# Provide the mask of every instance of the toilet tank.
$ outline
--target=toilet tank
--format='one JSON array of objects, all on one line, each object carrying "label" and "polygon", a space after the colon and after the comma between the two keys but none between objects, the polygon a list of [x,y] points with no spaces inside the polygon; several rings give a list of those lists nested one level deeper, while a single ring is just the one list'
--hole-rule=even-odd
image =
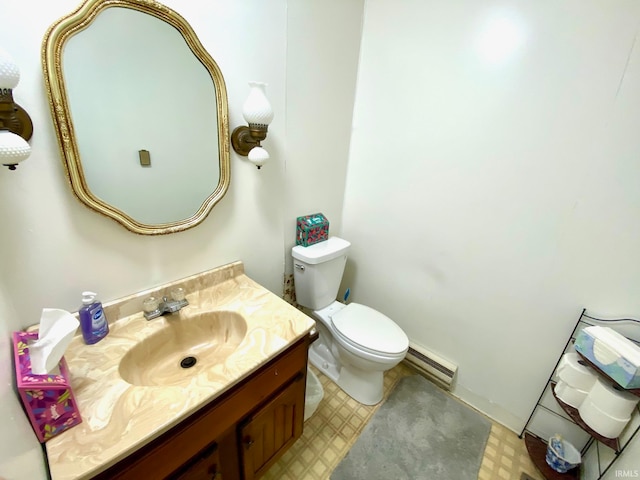
[{"label": "toilet tank", "polygon": [[323,308],[335,301],[343,274],[350,242],[336,237],[332,237],[325,241],[306,247],[300,245],[293,247],[292,254],[294,261],[294,277],[296,300],[299,305],[315,310]]}]

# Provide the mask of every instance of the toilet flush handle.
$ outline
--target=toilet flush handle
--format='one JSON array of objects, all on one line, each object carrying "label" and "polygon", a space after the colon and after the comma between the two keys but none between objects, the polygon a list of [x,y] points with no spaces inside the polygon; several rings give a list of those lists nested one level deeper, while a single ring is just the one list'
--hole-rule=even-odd
[{"label": "toilet flush handle", "polygon": [[305,271],[305,266],[302,264],[296,263],[295,265],[294,263],[295,269],[296,269],[303,272]]}]

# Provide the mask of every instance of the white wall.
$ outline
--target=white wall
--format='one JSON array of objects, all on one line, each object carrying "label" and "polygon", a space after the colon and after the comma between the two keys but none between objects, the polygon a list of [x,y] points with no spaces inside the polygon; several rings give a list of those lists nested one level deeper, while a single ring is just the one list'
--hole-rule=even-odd
[{"label": "white wall", "polygon": [[640,315],[640,259],[640,134],[640,46],[634,44],[640,21],[640,3],[630,0],[500,1],[368,0],[366,5],[343,221],[344,236],[353,242],[344,287],[351,286],[354,300],[369,304],[395,319],[413,340],[460,365],[456,394],[515,430],[520,431],[583,306],[606,315]]},{"label": "white wall", "polygon": [[[0,44],[12,53],[21,68],[23,78],[14,93],[15,100],[28,110],[33,120],[35,132],[31,142],[33,153],[15,172],[0,171],[1,218],[7,234],[2,237],[4,286],[24,324],[37,322],[41,308],[54,306],[71,310],[77,309],[80,291],[87,288],[96,290],[103,300],[110,300],[146,287],[198,272],[237,259],[243,259],[251,275],[275,292],[281,289],[283,234],[281,224],[282,185],[284,176],[286,15],[285,0],[256,5],[249,1],[194,5],[175,0],[164,2],[179,12],[191,23],[205,47],[215,57],[224,73],[228,88],[231,125],[243,123],[240,110],[248,91],[247,81],[257,78],[270,83],[269,94],[274,106],[275,118],[268,141],[274,162],[260,171],[233,153],[231,186],[227,194],[202,225],[182,233],[158,237],[138,236],[130,233],[118,224],[91,211],[74,198],[65,178],[44,89],[40,64],[40,46],[45,31],[54,20],[72,10],[77,4],[76,0],[58,2],[2,2],[2,18],[13,18],[10,26],[0,31]],[[258,53],[254,47],[255,37],[262,37],[263,46]],[[266,48],[270,51],[268,60],[260,54]],[[34,8],[40,13],[33,17]]]},{"label": "white wall", "polygon": [[[242,121],[240,109],[248,91],[247,81],[255,78],[271,83],[270,94],[276,115],[269,141],[273,162],[259,172],[247,162],[232,154],[232,177],[229,192],[202,224],[187,232],[161,237],[145,237],[132,234],[118,224],[87,209],[73,197],[64,175],[45,94],[40,63],[40,45],[46,29],[57,19],[77,7],[77,0],[50,1],[1,2],[0,17],[12,19],[0,32],[0,45],[11,53],[21,68],[22,78],[13,96],[30,114],[34,123],[33,154],[14,172],[0,169],[0,221],[3,226],[0,251],[1,289],[15,314],[1,332],[14,330],[38,322],[42,307],[55,307],[75,311],[79,305],[79,293],[85,289],[97,290],[103,300],[109,300],[238,259],[244,260],[249,274],[273,291],[281,291],[283,265],[282,200],[281,190],[284,176],[285,61],[286,1],[275,1],[259,5],[248,1],[229,1],[194,5],[176,1],[165,1],[189,20],[207,49],[215,57],[224,73],[228,88],[231,124],[235,126]],[[14,425],[2,426],[2,443],[32,445],[25,455],[42,457],[31,431],[17,417]],[[9,478],[42,478],[42,467],[37,463],[19,462],[2,457],[0,475]],[[2,394],[2,408],[13,412],[20,409],[15,396]],[[255,38],[258,34],[271,52],[267,60],[255,52]],[[10,366],[9,362],[2,370],[5,377]],[[8,352],[2,349],[3,358],[8,358]]]},{"label": "white wall", "polygon": [[292,273],[291,249],[295,244],[295,219],[299,216],[321,212],[330,220],[330,235],[340,235],[345,183],[361,33],[364,0],[297,0],[288,3],[287,101],[286,156],[287,187],[285,196],[284,219],[286,272]]},{"label": "white wall", "polygon": [[[638,178],[639,52],[630,50],[640,17],[640,7],[632,0],[483,2],[430,0],[368,0],[358,67],[363,1],[311,0],[164,2],[186,17],[221,68],[227,83],[232,128],[243,122],[240,111],[251,79],[265,81],[276,115],[265,144],[273,160],[259,171],[232,152],[232,183],[228,194],[201,225],[187,232],[161,237],[139,237],[82,206],[72,195],[63,172],[44,91],[40,62],[40,43],[48,25],[77,6],[77,0],[0,2],[0,18],[11,18],[0,31],[0,46],[12,52],[24,73],[14,98],[30,112],[35,125],[32,156],[14,172],[0,169],[0,286],[2,335],[37,321],[42,307],[77,309],[80,291],[91,287],[107,300],[238,259],[244,259],[248,274],[275,292],[281,292],[282,272],[290,270],[289,250],[294,241],[294,216],[321,211],[331,219],[331,231],[354,242],[344,286],[351,286],[355,299],[380,309],[403,326],[411,338],[460,364],[457,394],[517,430],[527,416],[582,306],[607,314],[637,314],[640,308],[637,244],[640,225]],[[525,32],[521,46],[500,64],[495,51],[478,53],[478,38],[491,14],[508,8]],[[39,459],[39,448],[8,389],[9,368],[1,368],[5,386],[0,407],[16,418],[0,433],[0,442]],[[26,478],[12,463],[13,452],[0,456],[0,477]],[[353,132],[349,132],[356,77],[358,91]],[[25,476],[41,479],[41,464],[27,461],[34,469]],[[10,356],[9,345],[0,341],[2,357]]]},{"label": "white wall", "polygon": [[[33,154],[13,172],[0,169],[0,222],[4,228],[0,240],[0,292],[8,304],[0,310],[1,355],[8,363],[0,369],[4,384],[0,408],[15,417],[15,423],[5,423],[0,434],[0,444],[15,447],[0,454],[0,477],[42,479],[42,464],[19,462],[33,467],[29,470],[19,469],[11,456],[19,449],[25,449],[25,458],[42,456],[34,435],[21,416],[17,398],[10,391],[10,346],[5,342],[10,332],[38,322],[42,307],[55,307],[75,311],[79,305],[81,290],[95,289],[105,301],[239,259],[244,261],[247,274],[280,295],[285,267],[285,242],[293,243],[295,216],[320,209],[338,223],[341,214],[362,13],[362,0],[341,7],[339,0],[328,1],[326,11],[318,7],[326,2],[309,0],[288,5],[287,1],[218,0],[214,2],[162,1],[185,17],[222,70],[227,85],[231,128],[244,123],[240,110],[249,90],[248,80],[268,82],[267,92],[276,114],[264,144],[272,158],[260,171],[232,151],[230,191],[202,224],[186,232],[158,237],[138,236],[79,204],[67,184],[53,130],[40,64],[40,48],[45,31],[54,21],[76,8],[78,0],[1,1],[0,18],[12,19],[0,30],[0,46],[10,52],[21,68],[22,77],[13,97],[31,114],[35,131],[31,143]],[[318,104],[309,109],[299,104],[319,85]],[[331,182],[331,188],[305,188],[313,178]],[[296,22],[312,26],[314,14],[327,29],[304,30]],[[325,157],[329,157],[330,173],[323,173]],[[287,120],[289,110],[296,123]],[[307,47],[313,56],[303,55]],[[290,88],[293,98],[285,99]],[[325,75],[329,84],[318,76]]]},{"label": "white wall", "polygon": [[16,320],[16,312],[11,308],[1,289],[0,291],[0,360],[2,364],[0,371],[0,407],[2,411],[3,424],[0,436],[0,477],[6,480],[39,479],[45,478],[45,464],[40,445],[18,400],[14,387],[15,383],[12,371],[13,351],[11,339],[11,332],[23,328]]}]

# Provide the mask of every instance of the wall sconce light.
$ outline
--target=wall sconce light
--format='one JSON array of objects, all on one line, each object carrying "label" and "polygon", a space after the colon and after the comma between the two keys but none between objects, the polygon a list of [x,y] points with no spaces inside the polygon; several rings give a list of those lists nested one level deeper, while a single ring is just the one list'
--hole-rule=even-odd
[{"label": "wall sconce light", "polygon": [[12,91],[19,82],[20,74],[18,66],[6,52],[0,49],[0,163],[11,170],[15,170],[18,163],[28,158],[31,152],[31,148],[27,141],[31,138],[33,131],[33,124],[27,112],[14,102]]},{"label": "wall sconce light", "polygon": [[237,153],[248,158],[259,169],[264,165],[269,158],[268,152],[262,147],[260,142],[266,139],[268,127],[274,116],[272,108],[266,96],[266,84],[259,82],[249,82],[250,90],[249,94],[243,106],[243,116],[249,126],[239,126],[233,130],[231,138],[231,142],[234,149]]}]

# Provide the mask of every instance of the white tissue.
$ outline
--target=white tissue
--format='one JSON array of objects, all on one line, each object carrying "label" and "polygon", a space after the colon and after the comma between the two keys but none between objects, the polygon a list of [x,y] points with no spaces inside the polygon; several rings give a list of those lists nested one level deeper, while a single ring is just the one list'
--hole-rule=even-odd
[{"label": "white tissue", "polygon": [[38,375],[47,374],[56,368],[65,352],[75,333],[79,325],[79,321],[67,311],[58,309],[48,309],[43,309],[39,327],[39,335],[37,340],[29,346],[32,373]]}]

